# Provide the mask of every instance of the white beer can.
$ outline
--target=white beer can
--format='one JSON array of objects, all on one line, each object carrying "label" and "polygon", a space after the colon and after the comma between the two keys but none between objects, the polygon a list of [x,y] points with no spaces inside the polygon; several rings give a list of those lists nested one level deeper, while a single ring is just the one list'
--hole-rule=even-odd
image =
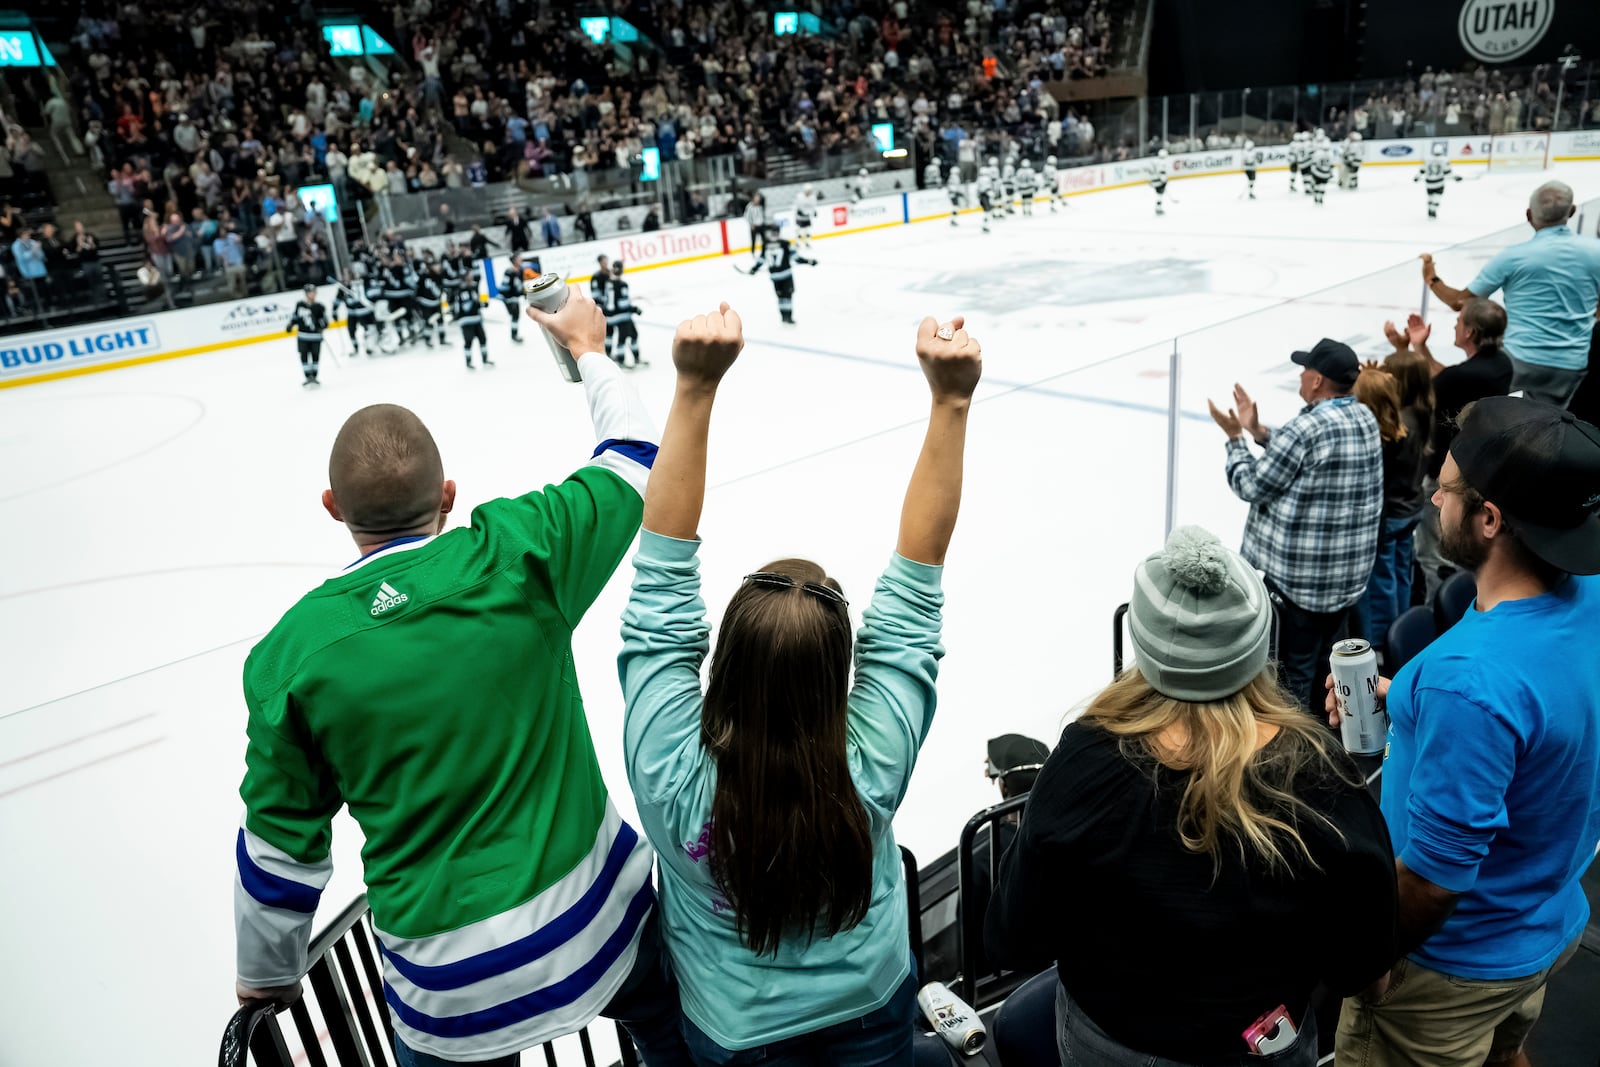
[{"label": "white beer can", "polygon": [[[524,283],[524,295],[529,305],[553,315],[560,311],[568,297],[568,289],[562,274],[546,273]],[[582,380],[576,359],[570,351],[555,340],[547,331],[542,330],[565,381],[576,383]]]},{"label": "white beer can", "polygon": [[1334,682],[1334,692],[1340,719],[1340,733],[1347,752],[1359,755],[1372,755],[1382,752],[1385,746],[1388,722],[1386,712],[1378,707],[1377,698],[1379,675],[1376,655],[1366,640],[1357,638],[1337,642],[1333,647],[1330,663]]},{"label": "white beer can", "polygon": [[917,1002],[928,1022],[949,1045],[966,1056],[973,1056],[983,1048],[986,1040],[986,1029],[975,1011],[941,982],[931,982],[921,988],[917,996]]}]

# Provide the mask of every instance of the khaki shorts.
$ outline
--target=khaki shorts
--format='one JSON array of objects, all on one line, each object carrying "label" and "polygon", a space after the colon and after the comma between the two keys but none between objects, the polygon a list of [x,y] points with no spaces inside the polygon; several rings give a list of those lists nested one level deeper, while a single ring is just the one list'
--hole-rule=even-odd
[{"label": "khaki shorts", "polygon": [[1582,937],[1574,940],[1549,968],[1527,977],[1498,980],[1466,979],[1435,971],[1404,958],[1394,966],[1390,988],[1377,1000],[1369,1003],[1364,994],[1343,1001],[1335,1047],[1335,1067],[1486,1067],[1515,1058],[1541,1013],[1546,983],[1577,951]]}]

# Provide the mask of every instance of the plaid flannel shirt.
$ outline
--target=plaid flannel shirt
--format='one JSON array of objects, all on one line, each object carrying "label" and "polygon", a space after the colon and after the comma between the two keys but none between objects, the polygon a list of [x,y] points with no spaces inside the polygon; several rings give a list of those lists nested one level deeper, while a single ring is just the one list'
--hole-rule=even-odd
[{"label": "plaid flannel shirt", "polygon": [[1234,494],[1251,505],[1240,553],[1297,606],[1310,612],[1333,612],[1349,607],[1362,596],[1373,569],[1381,516],[1384,485],[1380,436],[1374,415],[1352,397],[1341,397],[1312,404],[1270,436],[1263,455],[1254,457],[1243,437],[1228,441],[1226,474]]}]

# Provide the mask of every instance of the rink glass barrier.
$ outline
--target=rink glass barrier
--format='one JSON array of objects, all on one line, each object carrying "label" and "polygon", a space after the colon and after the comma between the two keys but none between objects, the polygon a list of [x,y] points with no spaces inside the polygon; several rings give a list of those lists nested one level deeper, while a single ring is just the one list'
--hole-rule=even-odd
[{"label": "rink glass barrier", "polygon": [[[1420,313],[1433,331],[1427,345],[1438,360],[1451,365],[1464,357],[1452,344],[1456,312],[1426,293],[1419,256],[1426,251],[1433,255],[1436,272],[1454,287],[1465,288],[1496,253],[1532,237],[1532,228],[1524,223],[1444,248],[1417,247],[1416,255],[1353,279],[1175,337],[1170,344],[1178,374],[1177,405],[1167,413],[1178,443],[1173,452],[1175,466],[1147,485],[1166,484],[1174,488],[1169,510],[1175,525],[1195,523],[1212,529],[1226,543],[1235,544],[1242,533],[1248,506],[1233,496],[1225,476],[1225,435],[1208,415],[1208,399],[1224,410],[1234,407],[1233,386],[1240,383],[1258,405],[1263,423],[1280,426],[1304,406],[1297,393],[1301,369],[1290,361],[1291,352],[1309,349],[1324,336],[1350,344],[1360,359],[1382,361],[1393,349],[1384,334],[1384,321],[1393,321],[1403,332],[1408,314]],[[1573,226],[1582,218],[1585,233],[1592,236],[1600,216],[1600,198],[1581,203]]]}]

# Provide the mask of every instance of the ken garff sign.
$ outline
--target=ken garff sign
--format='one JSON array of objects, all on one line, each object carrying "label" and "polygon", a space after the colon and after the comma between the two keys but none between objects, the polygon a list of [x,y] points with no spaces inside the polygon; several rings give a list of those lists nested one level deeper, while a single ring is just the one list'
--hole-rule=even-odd
[{"label": "ken garff sign", "polygon": [[1459,18],[1459,36],[1465,50],[1475,58],[1490,63],[1501,63],[1517,58],[1528,52],[1544,37],[1552,22],[1555,0],[1465,0]]}]

